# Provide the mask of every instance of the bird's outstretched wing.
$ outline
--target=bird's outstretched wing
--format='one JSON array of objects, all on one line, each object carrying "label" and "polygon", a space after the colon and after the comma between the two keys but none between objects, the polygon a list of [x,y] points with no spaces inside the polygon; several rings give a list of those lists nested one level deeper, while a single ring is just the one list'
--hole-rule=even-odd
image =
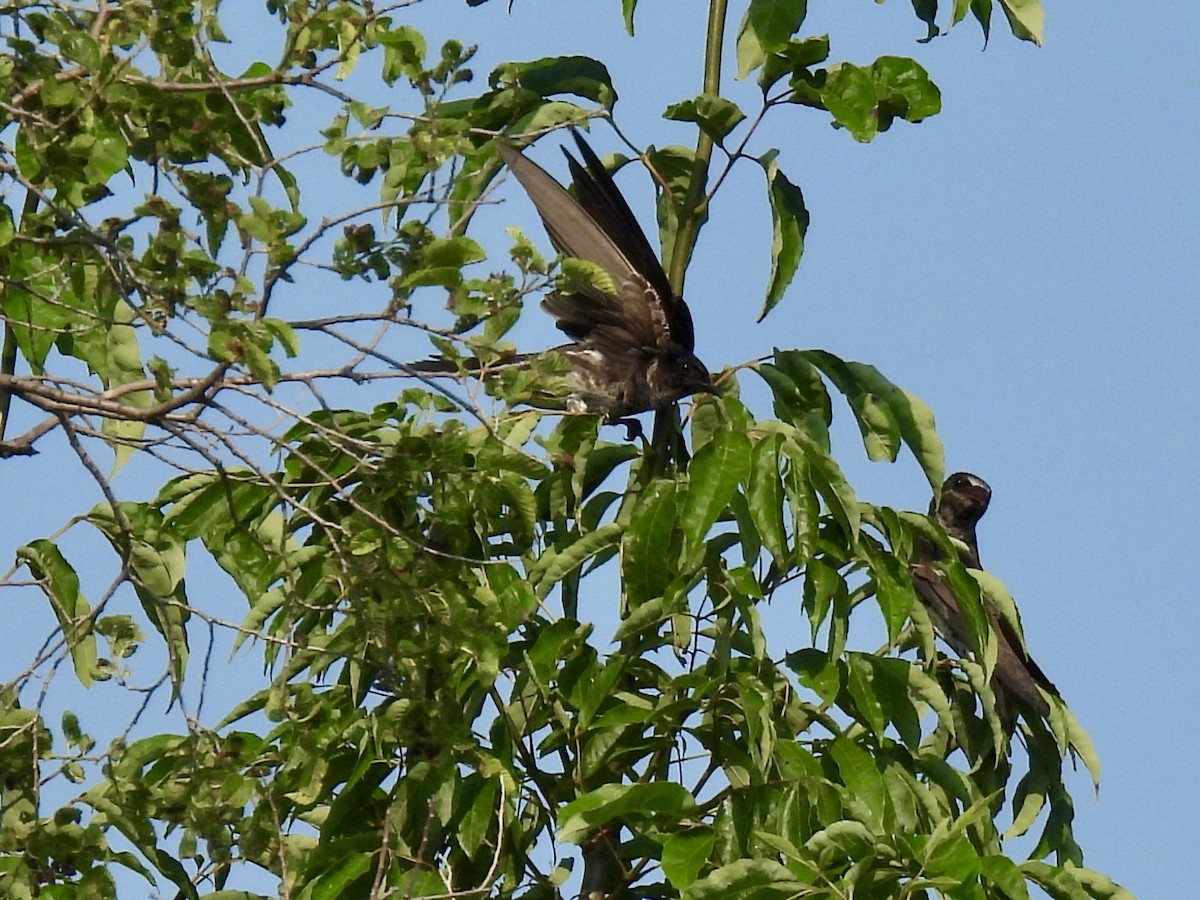
[{"label": "bird's outstretched wing", "polygon": [[558,252],[596,264],[611,277],[615,294],[590,286],[569,294],[551,294],[541,305],[556,319],[557,326],[573,339],[606,349],[628,351],[637,348],[666,352],[676,348],[694,352],[694,328],[688,306],[675,294],[657,257],[612,178],[586,142],[573,131],[583,161],[582,165],[566,152],[578,199],[571,196],[552,176],[513,147],[498,142],[497,152],[530,196]]}]

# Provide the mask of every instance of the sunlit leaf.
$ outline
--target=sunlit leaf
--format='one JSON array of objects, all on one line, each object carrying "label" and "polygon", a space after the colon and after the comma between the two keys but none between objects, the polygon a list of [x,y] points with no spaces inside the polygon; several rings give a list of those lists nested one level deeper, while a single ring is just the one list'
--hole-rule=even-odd
[{"label": "sunlit leaf", "polygon": [[[857,808],[865,813],[866,823],[877,832],[884,830],[887,813],[887,792],[882,778],[871,755],[859,745],[843,737],[834,740],[830,748],[830,754],[837,764],[840,774]],[[857,807],[859,801],[863,806]]]},{"label": "sunlit leaf", "polygon": [[798,268],[810,219],[801,190],[780,171],[777,162],[777,151],[771,150],[758,159],[764,169],[768,184],[768,196],[772,217],[771,269],[766,297],[758,318],[760,322],[782,299]]},{"label": "sunlit leaf", "polygon": [[664,118],[673,120],[694,122],[718,144],[741,122],[747,117],[733,102],[718,96],[703,94],[695,98],[670,105],[664,112]]},{"label": "sunlit leaf", "polygon": [[747,494],[749,512],[759,537],[780,568],[785,567],[788,554],[788,546],[784,518],[784,492],[780,468],[780,451],[783,441],[782,435],[775,434],[760,438],[751,451],[749,480]]},{"label": "sunlit leaf", "polygon": [[680,785],[668,782],[657,782],[644,784],[609,784],[583,794],[565,805],[559,812],[558,839],[568,843],[579,843],[593,827],[619,818],[643,818],[652,819],[657,815],[667,815],[689,811],[695,808],[695,802],[688,791]]},{"label": "sunlit leaf", "polygon": [[736,55],[738,63],[738,79],[743,78],[764,62],[768,54],[781,50],[802,25],[807,12],[807,0],[752,0],[739,26],[736,42]]},{"label": "sunlit leaf", "polygon": [[690,462],[688,469],[688,487],[679,512],[679,524],[683,532],[684,556],[695,565],[699,550],[717,518],[726,508],[734,491],[748,478],[750,468],[751,442],[743,432],[721,432],[699,450]]},{"label": "sunlit leaf", "polygon": [[545,57],[528,63],[510,63],[503,67],[504,77],[544,98],[565,93],[583,97],[609,109],[615,104],[617,97],[607,67],[601,62],[585,56]]},{"label": "sunlit leaf", "polygon": [[28,566],[34,578],[38,579],[45,591],[69,648],[76,676],[86,688],[98,677],[98,655],[91,617],[91,608],[81,590],[78,575],[55,544],[47,540],[36,540],[19,548],[16,553],[17,559]]},{"label": "sunlit leaf", "polygon": [[1001,6],[1007,17],[1013,34],[1019,38],[1030,41],[1040,46],[1044,40],[1044,9],[1040,0],[1000,0]]},{"label": "sunlit leaf", "polygon": [[678,890],[686,889],[695,882],[699,872],[711,854],[715,838],[711,829],[705,828],[669,835],[663,845],[661,862],[663,873],[674,888]]},{"label": "sunlit leaf", "polygon": [[624,530],[622,526],[616,523],[609,523],[580,537],[562,550],[548,551],[539,558],[537,567],[529,572],[530,579],[535,585],[539,596],[543,597],[569,573],[602,551],[619,544]]},{"label": "sunlit leaf", "polygon": [[765,859],[742,859],[721,867],[693,884],[680,895],[686,900],[754,900],[758,898],[792,897],[805,888],[786,867],[773,860]]},{"label": "sunlit leaf", "polygon": [[674,548],[679,546],[675,533],[678,524],[676,502],[676,484],[665,481],[656,481],[649,486],[645,495],[639,502],[622,541],[622,569],[625,591],[632,604],[662,596],[671,578],[676,558]]}]

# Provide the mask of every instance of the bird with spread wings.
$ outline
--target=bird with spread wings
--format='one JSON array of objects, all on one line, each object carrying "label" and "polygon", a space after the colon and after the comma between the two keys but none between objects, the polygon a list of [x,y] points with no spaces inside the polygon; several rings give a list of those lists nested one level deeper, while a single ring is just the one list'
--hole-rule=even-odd
[{"label": "bird with spread wings", "polygon": [[[551,292],[541,304],[572,342],[552,348],[569,361],[567,409],[601,415],[609,422],[626,422],[637,413],[664,408],[691,394],[714,391],[711,375],[694,352],[695,338],[692,316],[684,300],[673,291],[663,267],[608,171],[581,136],[572,130],[583,164],[564,149],[576,193],[574,197],[543,169],[511,145],[497,142],[497,153],[529,195],[556,250],[563,256],[583,260],[598,267],[607,277],[610,286],[595,278],[566,292]],[[446,374],[456,369],[440,360],[414,364],[413,370],[423,374]],[[502,366],[519,365],[537,354],[506,359]]]}]

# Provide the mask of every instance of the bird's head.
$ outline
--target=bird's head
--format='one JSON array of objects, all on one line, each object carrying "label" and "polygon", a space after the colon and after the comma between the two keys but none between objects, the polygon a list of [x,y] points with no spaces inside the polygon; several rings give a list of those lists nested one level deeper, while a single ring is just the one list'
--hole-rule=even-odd
[{"label": "bird's head", "polygon": [[674,356],[674,369],[681,391],[679,395],[681,397],[697,393],[716,393],[711,375],[702,361],[692,353],[682,350]]},{"label": "bird's head", "polygon": [[970,473],[960,472],[952,475],[944,482],[939,503],[936,510],[938,518],[948,527],[973,527],[982,517],[986,511],[991,497],[991,488],[980,478]]}]

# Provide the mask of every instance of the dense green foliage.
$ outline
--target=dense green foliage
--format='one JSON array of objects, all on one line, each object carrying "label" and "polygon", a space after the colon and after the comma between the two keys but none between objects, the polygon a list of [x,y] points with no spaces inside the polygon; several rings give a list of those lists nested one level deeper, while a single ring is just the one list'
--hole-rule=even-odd
[{"label": "dense green foliage", "polygon": [[[502,353],[522,307],[557,276],[529,237],[515,235],[507,272],[479,278],[485,236],[467,234],[500,169],[492,141],[499,133],[537,138],[563,124],[612,119],[618,91],[601,61],[555,56],[497,66],[480,90],[469,67],[474,50],[452,41],[431,50],[400,4],[267,0],[273,32],[226,34],[218,0],[75,3],[9,3],[0,18],[5,127],[0,133],[0,302],[5,324],[0,400],[4,467],[72,458],[106,499],[51,536],[27,541],[1,585],[12,597],[37,589],[59,624],[46,646],[9,646],[24,662],[0,695],[0,895],[100,899],[144,878],[181,897],[553,897],[569,875],[564,845],[582,845],[587,887],[622,897],[1027,897],[1030,881],[1059,898],[1128,896],[1105,877],[1082,867],[1062,765],[1074,754],[1098,777],[1088,738],[1062,703],[1014,740],[995,713],[986,679],[996,655],[981,597],[1013,608],[996,579],[945,563],[980,650],[975,660],[946,661],[910,581],[906,561],[919,535],[953,548],[927,516],[875,506],[857,497],[830,450],[833,413],[854,417],[871,459],[892,460],[907,446],[933,488],[945,475],[931,411],[872,367],[816,351],[784,350],[721,375],[721,395],[696,399],[685,421],[661,412],[652,444],[623,443],[592,416],[561,416],[518,405],[554,381],[555,361],[488,384],[501,403],[411,378],[382,347],[382,334],[428,335],[446,357]],[[706,212],[718,165],[759,164],[774,232],[767,296],[738,314],[769,315],[797,272],[809,218],[775,150],[748,151],[764,116],[824,117],[860,141],[939,112],[941,95],[916,61],[888,55],[866,65],[830,61],[831,38],[804,34],[804,0],[743,2],[733,45],[738,69],[761,86],[762,107],[749,115],[722,95],[719,75],[729,11],[712,0],[704,86],[665,114],[696,125],[697,146],[650,150],[668,273],[680,285]],[[104,735],[85,734],[76,714],[44,715],[71,675],[84,688],[145,694],[136,714]],[[192,704],[223,677],[210,661],[215,633],[263,661],[260,683],[220,685],[234,700],[215,726]],[[912,3],[931,35],[971,14],[989,32],[992,1]],[[1036,0],[999,0],[1013,34],[1040,42],[1042,9]],[[218,613],[202,561],[218,565],[242,601],[240,622]],[[112,477],[123,466],[160,479],[152,500],[125,499]],[[796,606],[797,629],[768,639],[760,615],[770,601]],[[742,379],[762,379],[775,402],[768,414],[739,401]],[[226,70],[225,42],[277,60]],[[1004,840],[1040,828],[1031,860],[1012,859]],[[66,539],[85,531],[108,552],[75,559]],[[338,298],[317,319],[293,313],[321,291]],[[864,620],[887,636],[875,653],[852,640]],[[144,714],[153,696],[180,716],[157,723]],[[10,505],[36,501],[33,489],[9,481]],[[330,210],[327,189],[342,179],[346,206]],[[636,1],[618,8],[633,41]]]}]

